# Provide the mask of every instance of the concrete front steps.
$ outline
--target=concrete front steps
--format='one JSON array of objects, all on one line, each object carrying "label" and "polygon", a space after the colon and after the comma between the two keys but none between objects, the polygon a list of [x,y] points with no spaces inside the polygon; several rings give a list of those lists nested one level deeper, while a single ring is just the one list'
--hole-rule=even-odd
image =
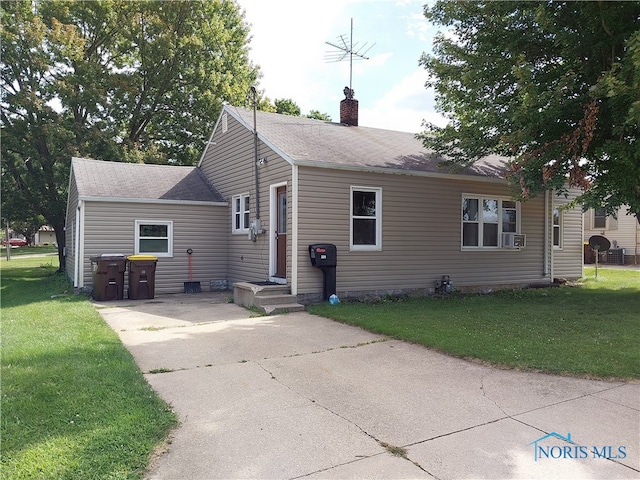
[{"label": "concrete front steps", "polygon": [[259,309],[268,314],[275,314],[302,311],[306,308],[297,302],[295,296],[290,294],[289,287],[285,285],[267,284],[260,284],[245,282],[239,282],[233,284],[234,299],[234,303],[246,307],[254,307]]}]

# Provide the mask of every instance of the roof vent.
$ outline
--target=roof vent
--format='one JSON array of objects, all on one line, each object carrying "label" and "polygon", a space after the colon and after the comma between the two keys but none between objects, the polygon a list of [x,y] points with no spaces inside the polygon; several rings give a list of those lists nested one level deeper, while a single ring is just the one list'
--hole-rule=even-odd
[{"label": "roof vent", "polygon": [[222,117],[222,133],[226,133],[226,132],[228,129],[228,117],[226,112],[225,112]]},{"label": "roof vent", "polygon": [[354,90],[349,88],[350,87],[346,87],[342,90],[346,97],[340,103],[340,122],[347,125],[354,126],[358,126],[358,101],[354,99]]}]

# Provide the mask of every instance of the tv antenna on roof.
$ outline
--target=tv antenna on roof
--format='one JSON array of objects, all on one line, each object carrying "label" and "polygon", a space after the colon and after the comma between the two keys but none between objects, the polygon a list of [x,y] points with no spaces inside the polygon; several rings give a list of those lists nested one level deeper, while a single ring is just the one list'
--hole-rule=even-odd
[{"label": "tv antenna on roof", "polygon": [[326,52],[324,57],[326,61],[332,63],[344,61],[348,57],[350,65],[349,91],[353,92],[352,87],[352,70],[354,55],[358,59],[368,60],[367,53],[375,44],[375,43],[367,48],[368,42],[361,45],[357,42],[353,44],[353,18],[351,18],[351,27],[350,36],[347,40],[346,35],[340,35],[336,43],[328,42],[324,43],[338,50]]}]

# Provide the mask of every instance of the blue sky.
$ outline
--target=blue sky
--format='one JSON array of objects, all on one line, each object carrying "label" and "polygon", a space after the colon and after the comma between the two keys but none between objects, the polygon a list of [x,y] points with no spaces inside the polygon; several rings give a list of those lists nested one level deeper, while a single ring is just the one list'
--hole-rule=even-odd
[{"label": "blue sky", "polygon": [[251,25],[250,59],[260,66],[263,76],[258,87],[272,100],[289,97],[300,106],[304,115],[313,109],[329,114],[334,121],[339,121],[339,103],[344,97],[343,88],[349,84],[349,62],[331,63],[325,59],[327,53],[337,51],[325,42],[337,43],[341,34],[349,39],[351,18],[354,26],[353,42],[372,48],[367,52],[368,60],[353,60],[353,86],[359,105],[359,125],[419,133],[423,119],[442,125],[447,122],[435,110],[433,92],[426,89],[424,84],[428,77],[426,72],[418,63],[422,53],[430,50],[433,38],[437,30],[428,23],[423,14],[424,0],[327,0],[314,3],[300,0],[235,0],[245,12],[247,22]]}]

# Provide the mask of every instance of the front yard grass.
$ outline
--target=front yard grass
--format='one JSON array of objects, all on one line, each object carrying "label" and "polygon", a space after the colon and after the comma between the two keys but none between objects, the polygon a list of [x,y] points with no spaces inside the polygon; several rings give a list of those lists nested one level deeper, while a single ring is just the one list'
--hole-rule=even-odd
[{"label": "front yard grass", "polygon": [[[35,246],[29,246],[15,247],[11,248],[10,253],[12,258],[26,255],[41,254],[52,254],[57,253],[57,248],[53,245],[39,245]],[[6,261],[6,246],[0,246],[0,257]]]},{"label": "front yard grass", "polygon": [[578,286],[504,291],[486,295],[453,294],[443,298],[430,297],[389,299],[374,303],[343,302],[334,306],[324,303],[309,307],[310,312],[394,338],[417,343],[454,356],[491,363],[498,366],[593,378],[618,379],[640,379],[640,271],[599,268],[598,277],[594,278],[594,268],[585,268],[585,277]]},{"label": "front yard grass", "polygon": [[177,421],[176,416],[151,388],[116,334],[103,321],[86,297],[73,295],[65,277],[57,273],[57,256],[2,260],[1,306],[2,310],[2,406],[1,429],[2,450],[0,478],[5,479],[141,479],[153,452]]}]

